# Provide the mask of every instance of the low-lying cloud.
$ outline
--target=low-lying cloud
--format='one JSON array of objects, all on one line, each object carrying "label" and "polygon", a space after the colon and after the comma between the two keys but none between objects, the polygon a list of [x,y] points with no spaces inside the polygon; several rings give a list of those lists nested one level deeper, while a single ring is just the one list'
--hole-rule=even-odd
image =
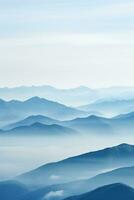
[{"label": "low-lying cloud", "polygon": [[64,194],[64,190],[61,190],[57,191],[52,191],[46,194],[43,198],[43,200],[47,200],[57,197],[62,197]]},{"label": "low-lying cloud", "polygon": [[56,175],[51,175],[50,178],[52,180],[59,180],[60,178],[60,176]]}]

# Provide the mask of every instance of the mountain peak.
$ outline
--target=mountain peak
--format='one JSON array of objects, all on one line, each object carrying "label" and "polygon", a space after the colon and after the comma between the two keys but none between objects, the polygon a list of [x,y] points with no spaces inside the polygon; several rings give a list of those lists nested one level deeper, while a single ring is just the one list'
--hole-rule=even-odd
[{"label": "mountain peak", "polygon": [[35,96],[25,101],[32,101],[30,102],[36,101],[34,102],[41,100],[41,98],[37,96]]},{"label": "mountain peak", "polygon": [[118,145],[118,147],[128,147],[133,146],[133,145],[126,143],[120,143],[122,144]]},{"label": "mountain peak", "polygon": [[94,120],[99,119],[103,118],[95,115],[90,115],[88,118]]},{"label": "mountain peak", "polygon": [[96,200],[107,199],[111,200],[118,199],[127,200],[125,199],[133,200],[134,198],[134,189],[124,184],[120,183],[112,183],[114,184],[106,185],[102,186],[90,192],[76,196],[74,196],[64,199],[67,200],[90,200],[88,199],[92,200]]},{"label": "mountain peak", "polygon": [[35,127],[38,128],[36,127],[41,128],[43,127],[43,128],[47,126],[48,126],[50,125],[46,125],[39,122],[36,122],[29,126],[30,127]]},{"label": "mountain peak", "polygon": [[133,118],[134,116],[134,112],[129,112],[131,113],[122,114],[115,117],[113,118],[118,119],[122,119]]},{"label": "mountain peak", "polygon": [[131,152],[134,153],[134,145],[126,144],[127,143],[123,143],[121,144],[116,146],[105,148],[100,150],[94,151],[79,155],[78,156],[69,158],[64,161],[66,161],[71,159],[72,161],[72,159],[87,158],[87,157],[90,158],[103,158],[112,157],[110,156],[114,157],[118,157],[119,159],[120,155],[122,158],[122,153],[125,157],[126,154],[130,154]]},{"label": "mountain peak", "polygon": [[23,120],[36,119],[52,119],[48,117],[43,115],[32,115],[30,116],[29,116]]},{"label": "mountain peak", "polygon": [[129,144],[125,143],[123,143],[115,147],[112,148],[125,149],[123,150],[127,149],[125,150],[129,149],[134,148],[134,145]]},{"label": "mountain peak", "polygon": [[55,103],[59,105],[59,103],[57,102],[52,101],[47,99],[36,96],[35,96],[31,98],[30,98],[23,102],[28,103],[48,103],[55,104]]}]

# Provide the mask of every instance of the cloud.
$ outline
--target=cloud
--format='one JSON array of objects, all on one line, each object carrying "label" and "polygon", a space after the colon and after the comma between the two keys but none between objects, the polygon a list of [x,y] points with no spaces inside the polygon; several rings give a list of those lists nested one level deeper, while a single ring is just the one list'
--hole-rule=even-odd
[{"label": "cloud", "polygon": [[52,191],[47,194],[43,197],[43,200],[47,200],[57,197],[62,197],[64,194],[64,190],[61,190],[57,191]]},{"label": "cloud", "polygon": [[[77,20],[81,19],[92,18],[92,19],[101,17],[122,16],[132,16],[134,15],[133,11],[134,7],[134,2],[130,1],[120,2],[116,2],[112,1],[109,3],[106,2],[104,5],[104,3],[90,4],[89,2],[78,4],[77,2],[72,4],[68,3],[66,5],[64,1],[59,4],[58,2],[53,2],[55,6],[54,5],[54,10],[52,4],[47,4],[42,1],[41,3],[40,1],[40,7],[38,4],[34,4],[31,2],[30,6],[26,9],[27,2],[23,3],[23,6],[17,7],[15,3],[13,7],[9,7],[7,13],[7,6],[5,6],[5,9],[1,8],[1,18],[8,19],[10,18],[16,21],[20,22],[20,20],[23,21],[31,20],[32,21],[40,21],[55,20],[53,21],[59,20],[63,21],[64,20]],[[69,15],[68,13],[69,10]]]},{"label": "cloud", "polygon": [[66,1],[62,0],[38,0],[31,0],[22,2],[15,0],[11,3],[10,0],[2,0],[4,5],[0,9],[1,12],[0,19],[1,28],[0,33],[0,53],[1,57],[0,62],[0,82],[2,86],[26,85],[39,84],[48,84],[60,87],[64,84],[64,87],[74,87],[77,85],[85,84],[91,87],[101,87],[113,85],[133,85],[134,59],[133,60],[134,42],[134,25],[133,21],[134,17],[134,4],[133,0],[110,0],[112,1],[96,0],[92,1],[86,0],[73,0]]},{"label": "cloud", "polygon": [[[38,3],[34,3],[36,4],[30,3],[29,7],[25,1],[22,6],[17,7],[15,3],[14,6],[5,7],[0,9],[0,14],[1,12],[0,19],[1,27],[2,31],[4,30],[6,35],[7,29],[6,31],[7,27],[10,27],[9,32],[12,31],[15,33],[20,30],[20,34],[24,32],[28,33],[28,31],[32,32],[34,30],[35,32],[39,31],[53,31],[56,29],[64,31],[68,29],[72,31],[76,26],[79,31],[84,27],[84,29],[92,31],[94,27],[98,28],[100,26],[104,28],[107,22],[107,26],[111,25],[113,29],[115,23],[115,18],[117,23],[118,23],[120,28],[123,21],[123,26],[125,31],[127,25],[130,20],[133,27],[133,22],[134,12],[133,14],[134,6],[134,2],[130,1],[119,2],[119,1],[116,2],[112,0],[110,3],[105,2],[105,4],[102,2],[93,3],[85,2],[87,3],[82,2],[81,4],[74,1],[73,3],[67,3],[67,5],[61,1],[61,3],[56,2],[44,4],[44,1],[40,2],[40,7]],[[116,25],[114,28],[116,31]]]},{"label": "cloud", "polygon": [[120,16],[120,17],[125,16],[127,17],[131,15],[132,16],[134,16],[134,11],[133,13],[134,7],[134,2],[130,1],[132,2],[125,1],[127,2],[119,3],[115,3],[111,4],[113,3],[107,5],[107,4],[100,6],[97,7],[93,9],[90,13],[90,15],[92,15],[93,17],[93,15],[97,17],[97,16],[100,17],[111,17],[111,16],[115,17]]},{"label": "cloud", "polygon": [[60,178],[60,176],[56,175],[51,175],[50,178],[52,180],[59,180]]},{"label": "cloud", "polygon": [[29,46],[56,45],[82,45],[86,46],[91,45],[134,45],[134,41],[133,32],[125,31],[127,32],[121,33],[75,33],[69,34],[71,33],[66,34],[62,34],[56,33],[51,34],[31,35],[31,37],[25,37],[27,38],[22,37],[16,38],[4,38],[0,40],[1,47],[2,46],[24,46],[28,45]]},{"label": "cloud", "polygon": [[[112,41],[109,41],[109,45],[94,45],[89,44],[81,45],[68,45],[66,41],[65,45],[61,45],[65,43],[63,43],[52,45],[41,45],[33,46],[36,44],[34,40],[28,45],[27,41],[25,44],[17,45],[15,44],[11,45],[5,40],[6,45],[0,48],[0,56],[1,54],[0,67],[1,71],[0,76],[1,86],[35,85],[44,84],[53,85],[57,87],[74,87],[80,85],[86,85],[90,87],[101,87],[121,85],[133,85],[134,61],[133,57],[134,47],[133,42],[129,45],[123,45],[125,40],[129,42],[131,40],[132,36],[128,34],[128,39],[123,40],[120,35],[119,40],[121,44],[116,45],[112,45]],[[116,37],[111,34],[109,36],[111,40],[112,40]],[[95,40],[94,44],[97,44]]]}]

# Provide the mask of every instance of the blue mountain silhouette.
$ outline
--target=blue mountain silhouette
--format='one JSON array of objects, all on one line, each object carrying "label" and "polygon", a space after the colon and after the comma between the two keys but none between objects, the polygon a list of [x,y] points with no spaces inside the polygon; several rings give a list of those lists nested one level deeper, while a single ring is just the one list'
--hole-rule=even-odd
[{"label": "blue mountain silhouette", "polygon": [[133,166],[134,164],[134,145],[122,144],[117,146],[93,152],[91,152],[77,156],[70,158],[57,162],[44,165],[34,170],[20,176],[17,179],[29,185],[36,185],[36,182],[40,185],[44,186],[49,185],[60,183],[68,182],[76,180],[85,179],[90,178],[100,173],[113,169],[122,167]]},{"label": "blue mountain silhouette", "polygon": [[134,189],[130,187],[129,187],[126,185],[119,183],[114,183],[116,184],[107,185],[99,188],[91,192],[77,196],[73,196],[66,199],[67,200],[108,200],[106,199],[113,200],[134,200]]}]

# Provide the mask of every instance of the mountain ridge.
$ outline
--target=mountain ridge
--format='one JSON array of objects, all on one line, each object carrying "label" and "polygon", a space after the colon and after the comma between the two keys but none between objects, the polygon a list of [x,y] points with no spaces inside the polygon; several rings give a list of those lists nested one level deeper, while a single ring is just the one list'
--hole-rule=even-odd
[{"label": "mountain ridge", "polygon": [[[87,153],[69,158],[56,162],[43,165],[31,171],[21,175],[21,176],[17,177],[17,180],[21,180],[22,182],[27,183],[31,184],[33,179],[39,181],[41,185],[50,184],[57,184],[65,182],[69,182],[83,178],[90,178],[102,172],[103,171],[107,171],[115,168],[126,167],[130,165],[134,165],[134,145],[125,144],[125,143],[110,148],[106,148],[98,151],[92,152]],[[51,178],[54,174],[57,178],[55,179]]]},{"label": "mountain ridge", "polygon": [[79,116],[87,116],[87,113],[82,111],[80,111],[74,108],[66,106],[57,102],[47,100],[47,99],[37,97],[33,97],[25,101],[18,101],[14,100],[10,101],[2,101],[0,104],[0,117],[1,123],[3,119],[6,119],[6,122],[7,124],[12,123],[11,121],[15,121],[21,120],[31,115],[44,115],[47,117],[51,118],[55,118],[58,120],[72,119]]},{"label": "mountain ridge", "polygon": [[88,193],[83,194],[78,196],[74,196],[64,199],[67,200],[90,200],[88,199],[93,200],[102,200],[107,199],[112,200],[116,199],[121,200],[125,200],[129,199],[130,200],[134,200],[134,189],[124,184],[120,183],[117,183],[113,184],[107,185],[97,188],[97,189],[92,191]]},{"label": "mountain ridge", "polygon": [[5,137],[10,136],[28,136],[32,135],[37,137],[38,136],[46,136],[57,135],[55,136],[63,135],[72,134],[76,133],[76,131],[70,128],[66,127],[56,124],[54,124],[48,125],[37,122],[34,123],[30,125],[22,126],[21,126],[7,130],[5,130],[1,131],[1,136],[7,136]]}]

